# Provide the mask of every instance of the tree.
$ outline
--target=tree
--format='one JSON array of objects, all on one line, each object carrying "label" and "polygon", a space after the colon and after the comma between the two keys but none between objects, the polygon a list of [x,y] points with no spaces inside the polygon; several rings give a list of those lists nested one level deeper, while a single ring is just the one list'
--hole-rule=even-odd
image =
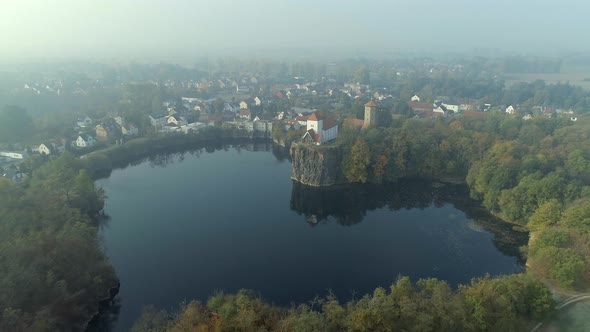
[{"label": "tree", "polygon": [[345,176],[349,182],[357,182],[364,183],[368,181],[368,167],[371,162],[370,158],[371,156],[369,148],[367,144],[363,138],[358,138],[355,143],[352,147],[346,162],[344,166],[345,172]]}]

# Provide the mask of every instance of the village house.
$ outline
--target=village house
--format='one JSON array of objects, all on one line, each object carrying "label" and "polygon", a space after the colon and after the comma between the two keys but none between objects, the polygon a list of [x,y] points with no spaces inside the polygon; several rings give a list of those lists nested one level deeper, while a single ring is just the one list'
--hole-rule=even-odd
[{"label": "village house", "polygon": [[411,97],[411,101],[414,102],[420,102],[420,97],[417,95],[413,95],[415,96]]},{"label": "village house", "polygon": [[149,115],[150,122],[152,126],[157,127],[159,127],[164,125],[168,122],[167,121],[168,114],[164,113],[161,113],[157,114],[153,114]]},{"label": "village house", "polygon": [[80,148],[85,148],[92,147],[96,142],[96,140],[90,135],[79,135],[75,141],[73,142],[75,147]]},{"label": "village house", "polygon": [[139,131],[138,128],[131,124],[126,124],[121,126],[121,130],[123,135],[126,136],[135,136],[139,135]]},{"label": "village house", "polygon": [[14,152],[0,151],[0,157],[4,157],[6,158],[23,160],[27,155],[26,152]]},{"label": "village house", "polygon": [[188,124],[188,122],[184,117],[176,115],[172,115],[167,118],[167,123],[168,125],[172,124],[179,127]]},{"label": "village house", "polygon": [[257,106],[261,106],[262,102],[262,101],[257,95],[254,99],[255,105]]},{"label": "village house", "polygon": [[36,150],[36,151],[42,155],[45,155],[58,154],[64,151],[65,147],[63,143],[58,141],[59,140],[53,140],[48,142],[40,144]]},{"label": "village house", "polygon": [[510,114],[514,114],[515,112],[515,108],[511,105],[509,106],[505,109],[505,113]]},{"label": "village house", "polygon": [[240,109],[248,109],[248,105],[246,101],[240,101],[239,106]]},{"label": "village house", "polygon": [[315,145],[320,145],[329,141],[336,139],[338,135],[338,127],[336,119],[330,118],[325,119],[314,112],[308,117],[306,126],[307,130],[302,138],[302,142],[317,144]]},{"label": "village house", "polygon": [[447,111],[455,113],[459,113],[460,109],[460,105],[456,104],[446,103],[442,103],[442,104],[445,108]]},{"label": "village house", "polygon": [[413,101],[409,102],[407,102],[408,106],[416,113],[423,112],[432,112],[433,110],[433,105],[432,103]]},{"label": "village house", "polygon": [[115,120],[109,119],[100,124],[96,126],[95,131],[97,139],[102,140],[115,139],[120,137],[121,133],[121,128]]},{"label": "village house", "polygon": [[251,111],[249,109],[245,108],[242,108],[240,109],[239,118],[247,120],[250,120],[251,118]]}]

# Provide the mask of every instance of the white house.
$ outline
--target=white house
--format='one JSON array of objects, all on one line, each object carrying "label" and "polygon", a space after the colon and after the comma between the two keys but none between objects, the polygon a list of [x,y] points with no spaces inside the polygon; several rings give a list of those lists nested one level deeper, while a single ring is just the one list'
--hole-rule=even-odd
[{"label": "white house", "polygon": [[243,86],[237,85],[236,88],[236,92],[241,92],[248,93],[250,90],[248,86]]},{"label": "white house", "polygon": [[75,146],[79,148],[85,148],[93,146],[96,142],[96,141],[92,136],[88,135],[79,135],[75,142]]},{"label": "white house", "polygon": [[302,139],[305,142],[314,144],[319,145],[337,138],[338,134],[338,127],[336,119],[324,119],[314,112],[308,117],[307,122],[307,130]]},{"label": "white house", "polygon": [[247,105],[246,101],[240,101],[239,106],[240,109],[248,109],[248,103]]},{"label": "white house", "polygon": [[448,104],[444,103],[442,104],[448,111],[452,111],[454,113],[458,113],[460,108],[460,105],[454,104]]},{"label": "white house", "polygon": [[62,144],[56,141],[51,141],[49,142],[40,144],[38,148],[36,149],[39,153],[43,155],[47,155],[59,153],[63,152],[65,150],[65,146]]},{"label": "white house", "polygon": [[533,119],[533,118],[532,114],[528,113],[526,114],[521,118],[524,120],[529,120]]},{"label": "white house", "polygon": [[187,124],[188,124],[188,122],[184,117],[176,115],[172,115],[167,118],[167,124],[173,124],[177,126],[183,126]]},{"label": "white house", "polygon": [[254,98],[254,101],[256,106],[260,106],[262,102],[262,101],[258,96]]},{"label": "white house", "polygon": [[576,117],[570,117],[570,120],[573,122],[575,122],[579,119]]},{"label": "white house", "polygon": [[149,115],[150,123],[153,125],[151,126],[157,127],[165,125],[167,122],[167,120],[168,114],[163,113],[161,114],[155,114]]},{"label": "white house", "polygon": [[21,159],[21,160],[25,158],[26,154],[25,152],[11,152],[1,151],[0,153],[0,157],[4,157],[14,159]]},{"label": "white house", "polygon": [[514,114],[515,110],[515,108],[511,105],[509,106],[505,109],[505,113],[510,114]]},{"label": "white house", "polygon": [[283,111],[281,112],[277,115],[275,117],[276,120],[281,120],[285,119],[285,112]]},{"label": "white house", "polygon": [[411,101],[416,102],[420,102],[420,97],[417,95],[413,95],[415,96],[411,97]]},{"label": "white house", "polygon": [[445,106],[444,105],[440,105],[440,106],[433,108],[433,112],[435,113],[439,113],[445,115],[447,114],[447,110]]}]

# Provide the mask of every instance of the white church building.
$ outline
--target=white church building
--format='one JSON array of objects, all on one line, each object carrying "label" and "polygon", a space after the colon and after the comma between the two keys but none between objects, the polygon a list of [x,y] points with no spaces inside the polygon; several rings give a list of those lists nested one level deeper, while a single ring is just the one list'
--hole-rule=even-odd
[{"label": "white church building", "polygon": [[303,142],[317,144],[315,145],[320,145],[326,142],[336,139],[338,135],[338,127],[336,119],[331,118],[325,119],[323,118],[315,112],[308,117],[307,122],[307,130],[302,138]]}]

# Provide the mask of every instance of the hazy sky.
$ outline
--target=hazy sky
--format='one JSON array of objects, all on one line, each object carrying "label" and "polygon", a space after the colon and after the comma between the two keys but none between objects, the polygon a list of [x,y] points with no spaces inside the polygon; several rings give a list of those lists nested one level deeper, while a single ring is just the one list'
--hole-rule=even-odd
[{"label": "hazy sky", "polygon": [[302,47],[319,50],[366,50],[426,50],[463,51],[481,48],[496,48],[519,53],[538,51],[553,53],[590,49],[587,34],[590,30],[590,2],[582,0],[369,0],[359,1],[331,0],[82,0],[0,0],[0,58],[73,57],[185,56],[245,53],[263,57],[267,51],[288,48],[292,50]]}]

